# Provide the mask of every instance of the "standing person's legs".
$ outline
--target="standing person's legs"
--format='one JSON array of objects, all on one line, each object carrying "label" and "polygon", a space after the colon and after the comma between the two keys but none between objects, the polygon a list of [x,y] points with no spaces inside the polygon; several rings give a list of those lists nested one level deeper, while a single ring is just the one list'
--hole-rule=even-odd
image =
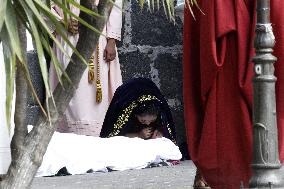
[{"label": "standing person's legs", "polygon": [[196,173],[193,186],[194,189],[211,189],[211,188],[207,183],[203,177],[201,173],[197,167],[196,172]]}]

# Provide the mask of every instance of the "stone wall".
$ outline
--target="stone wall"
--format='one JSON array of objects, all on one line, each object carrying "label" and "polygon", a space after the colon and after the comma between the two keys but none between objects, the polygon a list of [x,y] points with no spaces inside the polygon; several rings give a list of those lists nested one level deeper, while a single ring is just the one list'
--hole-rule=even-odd
[{"label": "stone wall", "polygon": [[[118,45],[118,49],[123,79],[124,81],[134,77],[146,77],[152,79],[161,90],[167,99],[170,105],[177,128],[178,142],[179,144],[185,141],[185,135],[183,114],[182,91],[182,22],[178,17],[175,24],[171,22],[167,19],[162,6],[159,11],[152,13],[149,12],[146,7],[142,10],[136,2],[126,0],[124,5],[123,28],[122,34],[123,34],[122,40]],[[34,123],[36,112],[40,110],[35,102],[31,98],[29,101],[29,123]],[[34,65],[34,52],[30,52],[29,59],[35,73],[31,73],[38,79],[39,68]],[[36,81],[36,87],[39,93],[43,93],[43,89],[41,85],[39,85],[39,81]]]}]

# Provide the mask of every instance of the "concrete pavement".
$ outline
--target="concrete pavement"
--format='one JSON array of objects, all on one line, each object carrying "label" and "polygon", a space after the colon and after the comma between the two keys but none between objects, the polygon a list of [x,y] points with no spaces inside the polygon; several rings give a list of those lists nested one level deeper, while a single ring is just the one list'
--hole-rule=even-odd
[{"label": "concrete pavement", "polygon": [[167,167],[150,168],[148,169],[136,170],[118,171],[106,173],[91,173],[83,175],[78,175],[55,177],[47,177],[35,178],[32,185],[32,189],[163,189],[167,188],[176,189],[191,189],[192,187],[196,169],[192,161],[184,161],[179,165]]}]

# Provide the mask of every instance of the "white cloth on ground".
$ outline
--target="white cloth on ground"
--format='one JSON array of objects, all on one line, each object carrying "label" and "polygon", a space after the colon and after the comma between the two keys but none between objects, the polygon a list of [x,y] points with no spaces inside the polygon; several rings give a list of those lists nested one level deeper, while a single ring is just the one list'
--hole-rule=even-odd
[{"label": "white cloth on ground", "polygon": [[180,160],[182,156],[177,146],[170,140],[166,138],[161,138],[145,140],[138,138],[131,138],[119,136],[108,138],[104,138],[89,136],[78,135],[70,133],[61,133],[55,132],[49,145],[46,153],[44,156],[42,164],[38,171],[36,176],[46,176],[55,175],[61,168],[66,167],[69,173],[74,174],[84,174],[89,170],[98,171],[106,169],[107,167],[116,170],[139,169],[144,168],[151,163],[158,163],[164,160]]}]

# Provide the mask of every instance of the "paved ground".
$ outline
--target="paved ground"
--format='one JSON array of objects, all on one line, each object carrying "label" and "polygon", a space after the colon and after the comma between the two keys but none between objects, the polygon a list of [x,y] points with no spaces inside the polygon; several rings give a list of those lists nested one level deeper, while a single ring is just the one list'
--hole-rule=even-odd
[{"label": "paved ground", "polygon": [[137,170],[119,171],[107,173],[93,173],[82,175],[65,176],[57,177],[46,177],[36,178],[33,183],[32,189],[113,189],[164,189],[168,188],[175,189],[184,189],[182,188],[191,189],[192,187],[193,181],[195,173],[195,167],[191,161],[183,161],[180,165],[168,167],[151,168],[149,169]]}]

